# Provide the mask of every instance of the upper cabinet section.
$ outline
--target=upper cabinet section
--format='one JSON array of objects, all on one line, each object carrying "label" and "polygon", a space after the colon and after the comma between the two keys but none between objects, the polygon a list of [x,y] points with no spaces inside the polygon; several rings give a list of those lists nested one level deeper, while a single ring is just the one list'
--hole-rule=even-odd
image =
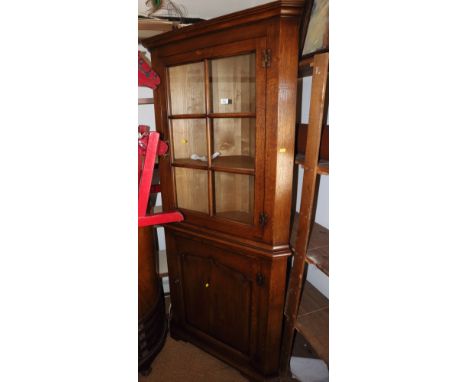
[{"label": "upper cabinet section", "polygon": [[297,81],[298,37],[299,24],[303,9],[304,0],[285,0],[270,3],[193,25],[144,40],[143,44],[151,53],[153,69],[161,75],[161,86],[155,90],[156,127],[170,147],[169,156],[160,159],[161,186],[164,209],[180,209],[186,218],[178,227],[203,229],[240,237],[244,239],[276,245],[280,248],[288,243],[292,179],[294,160],[294,137]]}]

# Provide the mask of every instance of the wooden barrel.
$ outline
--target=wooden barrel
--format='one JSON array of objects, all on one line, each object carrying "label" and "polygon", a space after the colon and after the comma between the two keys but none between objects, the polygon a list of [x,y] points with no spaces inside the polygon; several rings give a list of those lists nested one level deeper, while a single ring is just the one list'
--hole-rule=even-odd
[{"label": "wooden barrel", "polygon": [[138,318],[139,362],[139,373],[146,375],[151,371],[150,365],[163,346],[167,332],[167,323],[165,312],[164,295],[162,285],[162,280],[156,275],[154,236],[154,230],[152,226],[138,228],[138,267],[139,271],[138,290]]}]

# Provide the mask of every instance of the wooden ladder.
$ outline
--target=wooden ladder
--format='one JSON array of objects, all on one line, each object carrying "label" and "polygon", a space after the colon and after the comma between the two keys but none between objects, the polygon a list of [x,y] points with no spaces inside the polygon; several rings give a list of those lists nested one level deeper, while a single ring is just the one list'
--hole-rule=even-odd
[{"label": "wooden ladder", "polygon": [[314,259],[308,256],[311,243],[309,239],[315,216],[315,203],[317,195],[318,175],[328,175],[328,163],[319,163],[319,155],[328,85],[328,52],[317,54],[310,58],[301,62],[299,66],[310,65],[313,79],[310,101],[310,105],[304,161],[303,160],[304,174],[296,242],[292,245],[293,257],[293,264],[289,277],[284,314],[285,318],[281,352],[280,357],[280,378],[286,378],[290,377],[290,361],[295,329],[300,332],[311,346],[316,354],[328,364],[328,300],[317,291],[316,296],[310,300],[306,312],[298,316],[304,284],[303,276],[306,269],[306,263],[314,263]]}]

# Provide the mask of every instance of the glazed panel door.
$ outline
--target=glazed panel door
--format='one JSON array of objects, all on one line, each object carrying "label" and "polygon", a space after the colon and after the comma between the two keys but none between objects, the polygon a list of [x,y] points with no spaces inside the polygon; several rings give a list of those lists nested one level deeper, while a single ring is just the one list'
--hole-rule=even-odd
[{"label": "glazed panel door", "polygon": [[198,61],[190,62],[194,55],[173,56],[167,63],[169,113],[168,118],[171,146],[171,163],[174,187],[175,206],[183,211],[187,222],[227,232],[258,239],[263,235],[262,220],[264,193],[266,66],[263,59],[266,47],[265,37],[208,48],[197,51]]}]

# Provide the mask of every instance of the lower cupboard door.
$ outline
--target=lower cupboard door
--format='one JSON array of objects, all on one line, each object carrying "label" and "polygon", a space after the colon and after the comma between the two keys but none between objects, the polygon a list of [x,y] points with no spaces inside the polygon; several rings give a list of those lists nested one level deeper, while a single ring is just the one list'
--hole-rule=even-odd
[{"label": "lower cupboard door", "polygon": [[212,336],[226,344],[247,355],[249,354],[250,333],[251,323],[252,293],[252,284],[245,275],[227,266],[214,261],[211,271],[211,299],[212,305],[210,321],[211,322],[210,329]]},{"label": "lower cupboard door", "polygon": [[[251,332],[252,326],[252,318],[255,314],[254,303],[254,285],[250,276],[249,278],[251,268],[245,264],[237,268],[231,263],[227,264],[222,261],[221,253],[206,247],[206,252],[202,255],[186,252],[181,255],[182,285],[185,315],[185,323],[207,334],[226,345],[248,356],[250,355]],[[234,256],[230,253],[230,260]]]},{"label": "lower cupboard door", "polygon": [[211,293],[210,286],[212,260],[207,258],[185,253],[181,255],[182,267],[182,285],[184,298],[185,314],[185,319],[186,323],[208,334],[210,326]]}]

